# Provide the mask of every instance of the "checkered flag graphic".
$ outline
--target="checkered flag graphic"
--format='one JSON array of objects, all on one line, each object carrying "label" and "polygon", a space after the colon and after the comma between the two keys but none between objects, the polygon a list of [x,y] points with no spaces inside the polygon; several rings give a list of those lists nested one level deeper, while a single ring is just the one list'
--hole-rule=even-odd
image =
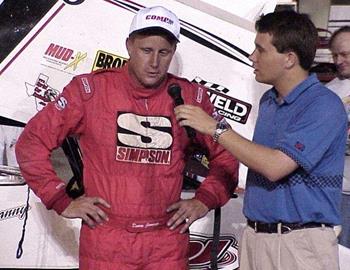
[{"label": "checkered flag graphic", "polygon": [[197,77],[194,78],[192,82],[194,82],[204,86],[205,87],[211,90],[217,91],[218,92],[223,93],[225,94],[229,92],[229,89],[225,87],[215,83],[208,82],[204,80],[197,76]]}]

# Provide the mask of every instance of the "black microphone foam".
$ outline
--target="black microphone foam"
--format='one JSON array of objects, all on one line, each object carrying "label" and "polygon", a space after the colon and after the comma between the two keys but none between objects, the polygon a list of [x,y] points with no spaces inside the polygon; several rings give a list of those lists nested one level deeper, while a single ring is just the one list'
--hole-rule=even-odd
[{"label": "black microphone foam", "polygon": [[[185,104],[184,103],[184,101],[181,95],[181,88],[178,84],[174,83],[175,84],[171,84],[168,88],[168,93],[172,98],[174,101],[175,107],[179,105]],[[184,126],[185,129],[188,137],[190,138],[194,138],[196,135],[196,133],[194,129],[188,126]]]},{"label": "black microphone foam", "polygon": [[168,88],[168,94],[173,98],[175,106],[181,105],[185,103],[184,102],[181,95],[181,88],[178,84],[174,83],[175,84],[171,84]]}]

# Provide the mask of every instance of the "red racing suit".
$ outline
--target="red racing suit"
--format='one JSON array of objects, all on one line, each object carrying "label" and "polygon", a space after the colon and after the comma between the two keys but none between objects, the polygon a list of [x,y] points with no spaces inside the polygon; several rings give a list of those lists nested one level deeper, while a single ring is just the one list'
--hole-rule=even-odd
[{"label": "red racing suit", "polygon": [[[137,88],[129,76],[127,65],[122,68],[105,70],[77,76],[67,85],[56,101],[50,103],[28,122],[16,145],[16,154],[21,171],[29,186],[49,209],[53,209],[59,214],[72,202],[65,192],[65,182],[56,175],[49,158],[51,151],[60,146],[64,139],[70,135],[78,136],[84,164],[83,179],[86,196],[95,196],[103,198],[112,205],[110,209],[103,208],[110,220],[104,225],[92,230],[83,224],[80,239],[80,269],[115,269],[116,264],[125,265],[119,269],[129,269],[127,258],[135,253],[138,257],[129,261],[134,264],[143,265],[144,250],[154,254],[147,256],[150,264],[155,263],[148,269],[186,269],[188,250],[188,234],[180,235],[178,231],[172,232],[163,225],[170,217],[165,211],[171,204],[180,200],[185,162],[185,152],[189,145],[190,141],[184,128],[179,125],[174,114],[174,102],[167,92],[169,85],[175,82],[181,86],[184,103],[200,106],[210,114],[214,110],[204,87],[169,74],[158,89]],[[209,174],[195,193],[195,197],[211,209],[224,205],[228,200],[237,182],[238,162],[209,136],[204,136],[198,133],[195,139],[209,150]],[[167,265],[166,258],[177,253],[177,263]],[[153,245],[160,245],[161,251],[147,248]],[[128,235],[132,235],[142,240],[127,239]],[[148,226],[156,226],[155,230],[149,230]]]}]

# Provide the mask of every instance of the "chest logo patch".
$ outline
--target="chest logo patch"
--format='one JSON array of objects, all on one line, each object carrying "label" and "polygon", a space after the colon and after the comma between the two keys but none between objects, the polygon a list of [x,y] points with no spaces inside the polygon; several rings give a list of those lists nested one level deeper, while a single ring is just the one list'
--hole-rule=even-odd
[{"label": "chest logo patch", "polygon": [[151,164],[170,164],[171,158],[171,146],[173,141],[171,121],[168,117],[160,116],[144,116],[126,112],[120,112],[117,117],[116,160],[125,162],[129,162]]},{"label": "chest logo patch", "polygon": [[305,147],[305,145],[298,141],[297,141],[295,145],[296,146],[294,147],[300,151],[304,151]]}]

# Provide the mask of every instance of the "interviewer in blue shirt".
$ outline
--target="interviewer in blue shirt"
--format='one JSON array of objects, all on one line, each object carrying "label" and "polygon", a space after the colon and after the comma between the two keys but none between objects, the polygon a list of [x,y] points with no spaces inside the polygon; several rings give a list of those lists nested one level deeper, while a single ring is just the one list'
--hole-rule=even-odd
[{"label": "interviewer in blue shirt", "polygon": [[342,103],[338,96],[321,84],[315,74],[309,74],[309,70],[313,62],[318,38],[316,28],[307,16],[293,11],[280,11],[262,16],[256,23],[255,49],[250,56],[253,66],[256,80],[273,86],[260,98],[259,113],[252,141],[245,139],[233,130],[218,122],[197,107],[186,105],[178,106],[175,110],[179,122],[184,126],[190,126],[200,132],[210,135],[249,168],[246,184],[243,211],[247,219],[247,226],[242,235],[240,247],[240,270],[294,270],[298,269],[327,270],[335,270],[339,268],[337,239],[332,227],[340,223],[340,204],[347,124],[347,117]]}]

